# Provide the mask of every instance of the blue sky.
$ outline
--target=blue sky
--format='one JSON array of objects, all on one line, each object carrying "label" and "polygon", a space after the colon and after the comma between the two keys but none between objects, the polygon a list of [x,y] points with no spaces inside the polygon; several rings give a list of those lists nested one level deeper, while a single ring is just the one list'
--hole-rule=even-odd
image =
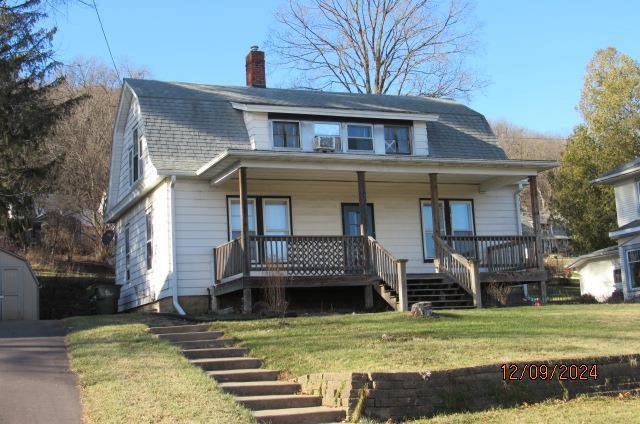
[{"label": "blue sky", "polygon": [[[469,105],[493,120],[505,119],[522,126],[545,133],[567,135],[580,119],[576,109],[586,65],[596,49],[611,46],[640,60],[640,2],[617,0],[550,1],[476,0],[475,15],[481,26],[479,37],[481,48],[472,63],[491,81],[489,86],[473,95]],[[244,85],[244,56],[252,44],[263,45],[273,24],[273,12],[284,0],[247,0],[243,1],[201,0],[178,1],[172,0],[96,0],[116,60],[146,67],[155,79],[235,85]],[[68,7],[52,19],[58,28],[55,44],[58,59],[66,62],[80,56],[110,60],[94,11],[79,4]],[[268,69],[268,86],[287,86],[287,71]]]}]

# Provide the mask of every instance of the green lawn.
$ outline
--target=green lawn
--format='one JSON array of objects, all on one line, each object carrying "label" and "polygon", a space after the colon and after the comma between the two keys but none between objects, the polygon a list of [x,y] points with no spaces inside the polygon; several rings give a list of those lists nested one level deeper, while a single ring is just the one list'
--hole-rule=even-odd
[{"label": "green lawn", "polygon": [[523,360],[570,357],[579,357],[640,352],[640,305],[621,304],[617,305],[562,305],[554,306],[452,311],[443,312],[441,319],[418,319],[394,312],[387,313],[294,318],[245,321],[222,321],[213,323],[213,328],[224,330],[230,336],[236,337],[257,356],[265,358],[267,366],[288,371],[295,375],[317,372],[344,371],[377,371],[432,370]]},{"label": "green lawn", "polygon": [[208,378],[201,370],[190,365],[176,348],[145,332],[148,325],[170,325],[171,321],[140,314],[125,314],[113,316],[83,317],[66,319],[65,323],[70,329],[68,340],[72,369],[79,374],[85,423],[221,423],[250,423],[255,422],[249,412],[234,402],[231,396],[222,392],[213,380]]},{"label": "green lawn", "polygon": [[562,424],[567,423],[587,423],[592,424],[629,423],[637,422],[640,415],[640,397],[632,396],[623,398],[597,397],[581,397],[567,402],[552,400],[537,404],[507,409],[501,409],[472,413],[454,414],[437,416],[433,418],[407,422],[407,424],[443,424],[484,423],[506,424],[519,423],[527,424],[550,423]]}]

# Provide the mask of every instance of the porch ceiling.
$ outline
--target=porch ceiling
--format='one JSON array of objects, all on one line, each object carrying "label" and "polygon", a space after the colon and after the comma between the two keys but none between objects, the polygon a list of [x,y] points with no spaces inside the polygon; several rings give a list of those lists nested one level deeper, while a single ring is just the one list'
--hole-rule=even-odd
[{"label": "porch ceiling", "polygon": [[479,185],[481,190],[517,183],[527,177],[557,166],[555,161],[519,161],[507,160],[495,161],[473,160],[457,160],[406,156],[400,157],[353,154],[326,154],[320,153],[245,151],[228,151],[199,170],[198,177],[211,180],[212,184],[219,184],[231,178],[236,179],[236,170],[240,167],[247,167],[249,179],[271,180],[342,181],[357,182],[356,171],[365,171],[367,182],[428,182],[428,173],[438,173],[439,184],[472,184]]}]

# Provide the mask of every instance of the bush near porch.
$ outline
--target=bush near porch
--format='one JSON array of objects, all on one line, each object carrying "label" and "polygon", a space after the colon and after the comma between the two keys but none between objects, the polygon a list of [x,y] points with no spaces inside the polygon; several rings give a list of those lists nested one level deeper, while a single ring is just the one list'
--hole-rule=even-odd
[{"label": "bush near porch", "polygon": [[213,327],[225,331],[228,336],[237,338],[257,356],[265,358],[267,367],[286,370],[295,375],[320,372],[357,371],[401,371],[434,370],[525,360],[640,353],[640,306],[631,304],[611,305],[565,305],[450,311],[441,311],[439,319],[412,318],[408,315],[394,312],[373,314],[318,316],[240,321],[221,321],[213,323]]}]

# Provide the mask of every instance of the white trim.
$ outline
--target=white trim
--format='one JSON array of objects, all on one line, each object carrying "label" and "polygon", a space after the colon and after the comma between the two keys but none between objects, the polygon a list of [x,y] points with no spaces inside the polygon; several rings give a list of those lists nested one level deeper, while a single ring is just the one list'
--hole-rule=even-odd
[{"label": "white trim", "polygon": [[427,114],[404,112],[387,112],[366,110],[327,108],[285,106],[250,104],[231,102],[233,108],[244,111],[250,112],[283,113],[305,115],[337,116],[350,117],[356,117],[378,119],[401,120],[411,120],[434,121],[438,120],[438,114]]},{"label": "white trim", "polygon": [[621,238],[624,236],[637,233],[640,232],[640,226],[636,227],[628,228],[626,229],[609,232],[609,237],[613,239]]},{"label": "white trim", "polygon": [[271,201],[271,202],[278,203],[278,202],[286,204],[286,221],[288,234],[286,235],[291,235],[292,232],[291,227],[291,222],[292,222],[290,214],[291,206],[289,197],[262,197],[262,212],[263,232],[266,236],[267,229],[266,210],[266,204]]}]

